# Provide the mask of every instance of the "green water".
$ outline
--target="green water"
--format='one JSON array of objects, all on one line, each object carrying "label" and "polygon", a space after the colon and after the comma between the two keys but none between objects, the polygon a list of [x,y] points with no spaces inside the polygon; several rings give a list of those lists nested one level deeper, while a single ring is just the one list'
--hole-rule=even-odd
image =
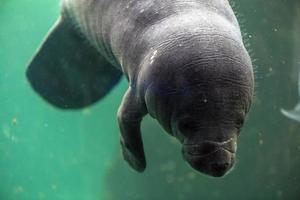
[{"label": "green water", "polygon": [[300,65],[299,53],[300,47],[300,28],[294,27],[300,24],[300,2],[296,0],[266,1],[260,0],[241,0],[236,2],[235,11],[241,15],[240,19],[251,50],[255,59],[257,87],[255,101],[245,127],[239,141],[238,162],[233,172],[221,179],[212,178],[196,173],[182,160],[178,143],[163,132],[156,122],[148,117],[144,121],[142,127],[148,164],[147,169],[143,174],[134,173],[121,158],[119,147],[119,133],[116,121],[116,112],[127,84],[124,80],[101,102],[85,110],[73,112],[66,112],[53,108],[32,91],[24,76],[26,65],[39,44],[60,13],[58,0],[0,0],[0,200],[34,200],[38,199],[57,200],[169,200],[222,199],[269,199],[298,200],[300,196],[300,125],[284,117],[280,112],[280,108],[292,108],[297,102],[297,69]]}]

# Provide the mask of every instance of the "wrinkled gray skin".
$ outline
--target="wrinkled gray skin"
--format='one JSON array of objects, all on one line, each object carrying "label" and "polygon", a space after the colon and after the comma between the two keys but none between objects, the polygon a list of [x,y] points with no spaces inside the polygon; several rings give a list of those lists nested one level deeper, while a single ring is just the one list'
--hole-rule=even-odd
[{"label": "wrinkled gray skin", "polygon": [[124,157],[134,169],[141,172],[146,168],[146,162],[140,130],[140,125],[143,118],[148,113],[159,122],[164,129],[182,143],[182,151],[184,159],[196,170],[212,176],[222,176],[231,169],[235,161],[236,141],[251,103],[254,82],[251,60],[244,46],[237,20],[227,0],[64,0],[62,6],[62,17],[68,16],[90,42],[116,67],[120,67],[128,79],[129,86],[118,112],[118,120],[122,137],[121,141]]}]

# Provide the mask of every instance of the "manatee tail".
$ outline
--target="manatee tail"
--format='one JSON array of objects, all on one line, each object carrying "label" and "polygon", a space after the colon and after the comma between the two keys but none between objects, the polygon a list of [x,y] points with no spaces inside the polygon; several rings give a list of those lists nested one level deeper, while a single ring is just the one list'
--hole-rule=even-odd
[{"label": "manatee tail", "polygon": [[300,122],[300,103],[298,103],[296,107],[292,110],[289,110],[281,109],[281,113],[287,117],[298,122]]},{"label": "manatee tail", "polygon": [[113,66],[93,47],[80,34],[67,20],[59,19],[54,26],[44,41],[31,62],[27,70],[27,77],[35,91],[43,97],[47,101],[57,107],[64,109],[78,109],[92,104],[99,100],[107,94],[119,81],[122,75],[121,71]]}]

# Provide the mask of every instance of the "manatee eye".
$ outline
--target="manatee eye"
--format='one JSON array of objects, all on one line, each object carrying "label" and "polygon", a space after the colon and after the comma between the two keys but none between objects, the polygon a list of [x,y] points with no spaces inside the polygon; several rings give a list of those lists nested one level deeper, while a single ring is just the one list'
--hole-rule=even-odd
[{"label": "manatee eye", "polygon": [[195,132],[197,129],[197,123],[193,120],[189,118],[185,119],[180,122],[179,123],[178,127],[180,131],[180,132],[184,134],[184,133]]},{"label": "manatee eye", "polygon": [[241,129],[241,127],[242,127],[244,123],[244,119],[242,118],[238,118],[235,123],[235,125],[237,129]]}]

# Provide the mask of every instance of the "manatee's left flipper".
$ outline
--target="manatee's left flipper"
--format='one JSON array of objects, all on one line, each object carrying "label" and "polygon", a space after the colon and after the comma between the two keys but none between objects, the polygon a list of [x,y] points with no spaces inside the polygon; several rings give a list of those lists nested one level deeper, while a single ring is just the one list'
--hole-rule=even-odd
[{"label": "manatee's left flipper", "polygon": [[109,92],[113,86],[117,84],[122,74],[120,70],[111,65],[87,40],[70,21],[70,19],[64,18],[60,18],[49,33],[29,65],[27,72],[27,77],[35,91],[43,97],[44,99],[57,107],[65,109],[75,109],[87,106],[99,100]]},{"label": "manatee's left flipper", "polygon": [[140,130],[140,126],[142,119],[147,113],[145,107],[141,101],[136,96],[131,88],[129,88],[123,98],[123,100],[118,112],[118,121],[121,132],[121,145],[124,159],[127,161],[132,168],[139,172],[143,172],[146,167],[146,162],[143,145],[142,138]]}]

